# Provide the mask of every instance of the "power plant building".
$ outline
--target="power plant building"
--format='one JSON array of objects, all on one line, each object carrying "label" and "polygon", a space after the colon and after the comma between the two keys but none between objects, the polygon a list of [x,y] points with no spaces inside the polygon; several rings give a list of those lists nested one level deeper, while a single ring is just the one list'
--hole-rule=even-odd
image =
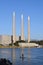
[{"label": "power plant building", "polygon": [[11,36],[7,35],[0,35],[0,44],[6,45],[4,44],[10,44],[11,42]]},{"label": "power plant building", "polygon": [[[0,44],[7,45],[11,43],[12,41],[11,37],[13,36],[9,35],[0,35]],[[16,41],[20,40],[19,39],[19,36],[16,36]]]}]

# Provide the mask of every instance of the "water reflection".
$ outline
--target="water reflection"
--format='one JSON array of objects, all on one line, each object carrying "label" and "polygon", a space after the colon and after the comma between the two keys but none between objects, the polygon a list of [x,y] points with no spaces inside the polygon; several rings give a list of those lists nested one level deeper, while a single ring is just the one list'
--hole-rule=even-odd
[{"label": "water reflection", "polygon": [[[5,58],[10,60],[13,64],[13,65],[17,65],[20,64],[24,65],[26,63],[24,62],[30,63],[31,54],[30,53],[30,48],[24,49],[26,48],[12,48],[8,49],[0,49],[0,58]],[[18,63],[19,64],[17,64],[17,63]]]},{"label": "water reflection", "polygon": [[[31,48],[22,48],[24,49],[20,48],[9,48],[11,49],[6,48],[8,49],[0,49],[0,58],[4,58],[8,59],[13,62],[13,65],[36,65],[35,64],[39,65],[39,62],[43,64],[43,51],[42,53],[43,49]],[[22,58],[22,54],[23,52],[24,56]],[[21,59],[20,57],[21,55]],[[32,64],[30,64],[30,63],[31,63]],[[41,65],[41,64],[40,63],[40,65]]]},{"label": "water reflection", "polygon": [[16,56],[15,49],[13,47],[11,52],[12,60],[12,65],[16,64],[15,63]]},{"label": "water reflection", "polygon": [[31,52],[29,47],[28,49],[28,64],[30,65],[31,61]]},{"label": "water reflection", "polygon": [[21,51],[21,58],[20,56],[22,63],[22,65],[25,65],[23,64],[28,63],[26,65],[30,64],[28,65],[30,65],[31,54],[30,49],[31,48],[22,48]]},{"label": "water reflection", "polygon": [[[0,58],[5,58],[11,60],[11,50],[9,49],[0,49]],[[10,51],[10,52],[9,53],[9,51]]]}]

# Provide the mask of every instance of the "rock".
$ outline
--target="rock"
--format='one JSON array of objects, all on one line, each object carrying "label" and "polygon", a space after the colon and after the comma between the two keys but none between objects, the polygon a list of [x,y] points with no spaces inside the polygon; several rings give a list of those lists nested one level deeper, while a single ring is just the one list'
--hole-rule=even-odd
[{"label": "rock", "polygon": [[0,65],[12,65],[12,63],[10,62],[11,61],[4,58],[1,58],[0,61]]}]

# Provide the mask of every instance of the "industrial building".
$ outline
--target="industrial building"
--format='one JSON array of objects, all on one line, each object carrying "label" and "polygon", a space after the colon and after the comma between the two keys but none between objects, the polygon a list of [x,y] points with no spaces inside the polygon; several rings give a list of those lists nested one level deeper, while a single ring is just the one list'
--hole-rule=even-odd
[{"label": "industrial building", "polygon": [[[22,13],[21,18],[21,35],[20,36],[16,36],[16,15],[14,11],[13,13],[13,17],[12,21],[13,19],[12,24],[12,35],[11,36],[9,35],[0,35],[0,44],[4,44],[3,45],[11,43],[13,41],[14,44],[15,42],[21,40],[25,40],[24,31],[24,17]],[[28,32],[27,36],[29,37],[27,37],[28,41],[27,43],[19,43],[20,47],[21,46],[36,46],[34,45],[39,46],[35,43],[30,43],[30,16],[28,16],[27,21],[28,19],[27,23],[28,21],[28,27],[27,25],[28,31],[26,32]],[[22,44],[23,45],[21,45],[21,44]]]},{"label": "industrial building", "polygon": [[[12,43],[12,35],[0,35],[0,44],[5,45],[10,45],[8,44]],[[18,35],[16,38],[16,41],[20,40],[19,39]]]},{"label": "industrial building", "polygon": [[0,44],[7,45],[10,43],[11,43],[11,36],[9,35],[0,35]]}]

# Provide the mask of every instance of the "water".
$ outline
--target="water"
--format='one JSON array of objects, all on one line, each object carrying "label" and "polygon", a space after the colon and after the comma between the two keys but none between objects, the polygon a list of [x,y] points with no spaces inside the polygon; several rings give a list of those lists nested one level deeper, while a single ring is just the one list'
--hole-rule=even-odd
[{"label": "water", "polygon": [[13,61],[13,65],[43,65],[43,48],[25,48],[23,49],[24,57],[23,59],[19,57],[22,55],[22,49],[20,48],[13,48],[15,49],[8,48],[4,49],[6,48],[0,48],[0,58],[4,58],[9,59],[12,63]]}]

